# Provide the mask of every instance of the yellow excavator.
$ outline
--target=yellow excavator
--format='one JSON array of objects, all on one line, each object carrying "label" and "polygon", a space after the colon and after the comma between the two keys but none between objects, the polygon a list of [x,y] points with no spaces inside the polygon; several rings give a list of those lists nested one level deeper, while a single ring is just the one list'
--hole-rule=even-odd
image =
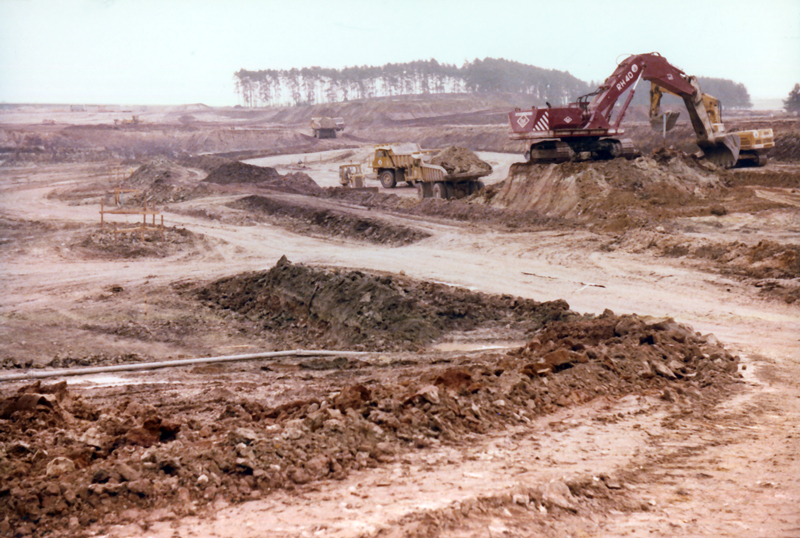
[{"label": "yellow excavator", "polygon": [[[735,165],[740,166],[764,166],[768,161],[762,150],[774,147],[774,138],[772,129],[754,129],[752,130],[737,130],[730,133],[737,135],[740,141],[738,156]],[[649,119],[652,127],[655,131],[666,133],[674,127],[679,116],[679,112],[674,111],[660,112],[661,97],[666,93],[680,97],[685,97],[660,86],[656,82],[651,82]],[[711,125],[712,131],[715,135],[723,136],[727,134],[722,118],[719,100],[708,94],[701,92],[696,82],[692,80],[698,91],[695,100],[696,104],[695,109],[706,112],[699,115],[706,116]],[[688,109],[690,104],[686,103]]]}]

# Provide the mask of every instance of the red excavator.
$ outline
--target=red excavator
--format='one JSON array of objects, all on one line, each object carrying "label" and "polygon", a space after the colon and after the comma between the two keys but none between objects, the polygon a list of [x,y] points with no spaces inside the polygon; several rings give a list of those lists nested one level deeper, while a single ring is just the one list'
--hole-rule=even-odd
[{"label": "red excavator", "polygon": [[[657,53],[630,56],[620,63],[611,76],[595,91],[579,98],[565,107],[532,108],[528,110],[517,109],[509,114],[510,139],[530,141],[525,155],[530,162],[560,162],[572,159],[608,159],[618,157],[633,157],[638,154],[630,140],[621,138],[624,132],[620,125],[639,81],[645,79],[662,89],[683,99],[696,135],[698,145],[702,150],[706,159],[727,169],[737,164],[742,147],[742,139],[737,133],[725,133],[718,110],[708,110],[707,105],[714,99],[702,93],[695,77],[686,75]],[[615,111],[615,105],[620,97],[630,90],[622,106]],[[662,120],[660,116],[650,118],[654,128]],[[674,125],[675,113],[671,112],[669,119],[670,126]],[[657,102],[651,109],[651,115],[658,110]]]}]

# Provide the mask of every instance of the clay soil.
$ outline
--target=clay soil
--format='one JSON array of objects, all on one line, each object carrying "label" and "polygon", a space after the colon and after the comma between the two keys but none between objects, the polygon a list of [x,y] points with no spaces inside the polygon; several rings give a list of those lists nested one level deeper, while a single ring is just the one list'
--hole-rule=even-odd
[{"label": "clay soil", "polygon": [[[200,105],[146,110],[139,125],[113,128],[114,112],[70,112],[54,107],[11,107],[0,112],[0,249],[4,290],[0,316],[0,536],[450,537],[481,536],[799,536],[800,524],[800,168],[796,118],[741,113],[731,120],[737,127],[774,127],[779,142],[767,167],[721,171],[696,158],[684,124],[669,133],[667,148],[631,115],[628,131],[644,151],[636,160],[530,165],[505,135],[504,110],[525,104],[485,97],[377,99],[336,109],[214,109]],[[467,147],[493,168],[484,189],[462,201],[417,200],[414,188],[351,190],[338,188],[338,164],[367,161],[373,143],[410,141],[458,155]],[[307,353],[148,370],[66,375],[82,368],[295,350]],[[311,138],[307,119],[320,113],[350,118],[343,137],[325,140]],[[113,234],[139,225],[142,215],[106,214],[100,227],[100,205],[108,209],[150,208],[164,218],[164,228]],[[485,166],[471,157],[455,166],[465,175]]]}]

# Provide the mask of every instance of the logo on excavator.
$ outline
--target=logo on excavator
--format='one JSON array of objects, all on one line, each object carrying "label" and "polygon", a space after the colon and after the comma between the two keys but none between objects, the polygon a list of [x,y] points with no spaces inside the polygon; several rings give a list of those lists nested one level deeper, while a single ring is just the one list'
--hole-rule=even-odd
[{"label": "logo on excavator", "polygon": [[520,127],[523,128],[529,123],[530,119],[529,117],[532,113],[528,112],[530,113],[523,113],[518,115],[518,117],[517,122]]},{"label": "logo on excavator", "polygon": [[[639,69],[635,69],[631,68],[631,70],[627,72],[629,73],[622,79],[622,82],[618,82],[617,85],[617,91],[622,91],[623,88],[633,79],[634,75],[633,74]],[[635,65],[632,67],[636,67]]]}]

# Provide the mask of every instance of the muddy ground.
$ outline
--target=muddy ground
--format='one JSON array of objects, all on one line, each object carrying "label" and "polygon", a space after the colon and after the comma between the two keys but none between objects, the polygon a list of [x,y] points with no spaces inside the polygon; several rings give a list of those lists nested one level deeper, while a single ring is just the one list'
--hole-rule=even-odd
[{"label": "muddy ground", "polygon": [[[112,128],[112,114],[32,108],[2,111],[3,163],[0,167],[0,249],[5,290],[0,315],[0,536],[43,536],[797,536],[800,532],[800,339],[800,174],[796,120],[772,115],[736,115],[735,126],[773,126],[779,139],[767,168],[719,170],[696,159],[681,125],[669,134],[667,150],[632,117],[629,133],[640,136],[641,159],[529,166],[504,137],[503,106],[489,97],[374,100],[354,109],[344,138],[320,141],[306,133],[306,110],[217,110],[200,106],[149,110],[139,126]],[[414,141],[428,147],[463,146],[493,166],[486,188],[463,201],[417,200],[413,188],[352,192],[338,188],[338,164],[367,161],[372,143]],[[66,376],[56,370],[295,349],[334,351],[332,355],[297,355],[135,372]],[[165,228],[115,235],[112,228],[135,227],[140,215],[99,215],[100,204],[120,209],[146,205],[164,217]]]}]

